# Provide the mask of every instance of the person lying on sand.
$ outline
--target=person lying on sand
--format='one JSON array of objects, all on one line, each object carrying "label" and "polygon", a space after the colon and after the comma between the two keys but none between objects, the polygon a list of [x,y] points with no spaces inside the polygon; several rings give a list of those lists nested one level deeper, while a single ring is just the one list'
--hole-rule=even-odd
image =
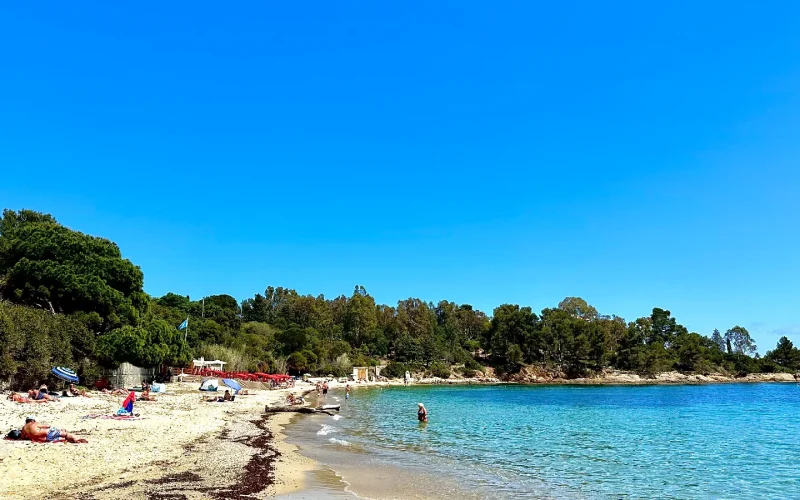
[{"label": "person lying on sand", "polygon": [[156,398],[155,397],[150,395],[150,390],[149,385],[144,392],[140,395],[138,399],[142,401],[151,401],[155,402]]},{"label": "person lying on sand", "polygon": [[301,405],[305,403],[303,396],[297,397],[293,394],[291,393],[287,395],[287,403],[291,405]]},{"label": "person lying on sand", "polygon": [[47,403],[48,401],[43,399],[41,400],[32,399],[28,396],[18,393],[12,393],[8,397],[8,399],[14,402],[19,403]]},{"label": "person lying on sand", "polygon": [[203,401],[208,402],[226,402],[233,401],[233,398],[229,390],[226,390],[224,396],[218,397],[207,397],[203,398]]},{"label": "person lying on sand", "polygon": [[28,439],[37,442],[62,442],[64,441],[72,443],[87,443],[86,439],[79,438],[63,429],[57,429],[50,426],[37,423],[34,417],[28,417],[24,426],[21,431],[23,439]]},{"label": "person lying on sand", "polygon": [[90,397],[85,389],[78,390],[74,383],[70,383],[67,393],[73,397],[81,396],[84,397]]},{"label": "person lying on sand", "polygon": [[104,394],[117,395],[126,395],[129,393],[124,389],[119,388],[109,391],[108,389],[104,388],[101,392]]},{"label": "person lying on sand", "polygon": [[46,389],[38,389],[40,390],[31,389],[28,393],[29,398],[38,402],[61,401],[56,398],[48,394]]}]

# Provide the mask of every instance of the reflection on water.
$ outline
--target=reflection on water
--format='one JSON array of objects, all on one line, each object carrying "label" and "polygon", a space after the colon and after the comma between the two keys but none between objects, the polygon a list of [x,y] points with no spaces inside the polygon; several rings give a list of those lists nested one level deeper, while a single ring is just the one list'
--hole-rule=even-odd
[{"label": "reflection on water", "polygon": [[[578,498],[707,498],[711,497],[762,498],[800,497],[800,449],[798,445],[800,389],[796,384],[731,384],[703,386],[596,387],[549,386],[435,387],[394,388],[390,390],[358,390],[343,404],[340,420],[316,415],[300,419],[287,430],[290,440],[300,445],[303,452],[336,470],[355,492],[374,498],[508,498],[531,497]],[[428,424],[416,421],[416,402],[423,401],[430,415]]]}]

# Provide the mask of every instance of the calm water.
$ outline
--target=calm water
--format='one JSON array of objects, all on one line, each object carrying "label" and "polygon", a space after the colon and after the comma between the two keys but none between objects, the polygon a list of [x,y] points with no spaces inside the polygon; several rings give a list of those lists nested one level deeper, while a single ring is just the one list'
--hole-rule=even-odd
[{"label": "calm water", "polygon": [[[395,478],[394,492],[408,488],[409,496],[449,496],[489,498],[800,498],[800,384],[730,384],[726,385],[617,387],[588,386],[449,386],[356,390],[349,401],[335,392],[326,399],[329,404],[339,399],[343,406],[340,418],[312,416],[301,420],[288,435],[301,447],[348,479],[357,480],[364,470],[387,471],[383,485]],[[429,410],[429,424],[416,423],[416,402],[423,402]],[[370,496],[370,483],[365,481],[356,492]]]}]

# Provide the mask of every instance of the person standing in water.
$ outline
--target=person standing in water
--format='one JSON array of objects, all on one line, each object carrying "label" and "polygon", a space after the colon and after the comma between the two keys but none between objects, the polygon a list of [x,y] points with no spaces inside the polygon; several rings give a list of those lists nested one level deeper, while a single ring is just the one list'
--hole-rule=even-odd
[{"label": "person standing in water", "polygon": [[426,409],[423,404],[424,403],[418,403],[418,418],[419,422],[427,422],[428,420],[428,413]]},{"label": "person standing in water", "polygon": [[322,392],[324,398],[327,394],[329,387],[327,381],[325,381],[322,386]]},{"label": "person standing in water", "polygon": [[346,400],[348,400],[350,395],[351,388],[350,388],[349,384],[350,383],[346,384],[345,393]]}]

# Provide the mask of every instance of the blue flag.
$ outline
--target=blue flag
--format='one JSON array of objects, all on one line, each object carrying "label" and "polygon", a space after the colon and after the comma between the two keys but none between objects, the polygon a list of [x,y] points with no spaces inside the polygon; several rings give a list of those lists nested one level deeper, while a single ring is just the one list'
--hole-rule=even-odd
[{"label": "blue flag", "polygon": [[188,326],[188,322],[189,318],[187,316],[187,319],[178,326],[178,330],[183,330],[187,328]]}]

